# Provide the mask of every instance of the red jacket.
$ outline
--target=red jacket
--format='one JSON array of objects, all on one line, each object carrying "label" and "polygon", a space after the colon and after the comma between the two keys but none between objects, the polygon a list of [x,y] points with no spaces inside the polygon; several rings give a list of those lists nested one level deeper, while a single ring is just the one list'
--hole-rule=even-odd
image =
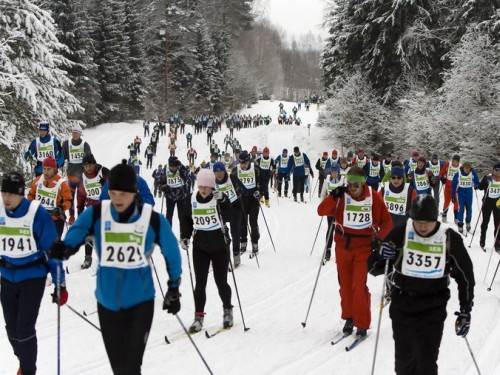
[{"label": "red jacket", "polygon": [[[391,230],[393,226],[391,217],[382,198],[380,196],[376,191],[372,191],[372,227],[363,229],[356,229],[343,227],[343,218],[345,202],[345,196],[348,196],[357,201],[363,200],[370,195],[369,188],[365,183],[362,195],[357,199],[352,198],[352,197],[347,190],[343,198],[337,199],[329,195],[319,204],[317,211],[319,216],[335,216],[335,221],[338,223],[335,231],[335,242],[341,241],[343,236],[342,233],[365,237],[370,240],[375,232],[374,228],[378,230],[378,238],[383,239]],[[338,200],[338,207],[336,208]]]}]

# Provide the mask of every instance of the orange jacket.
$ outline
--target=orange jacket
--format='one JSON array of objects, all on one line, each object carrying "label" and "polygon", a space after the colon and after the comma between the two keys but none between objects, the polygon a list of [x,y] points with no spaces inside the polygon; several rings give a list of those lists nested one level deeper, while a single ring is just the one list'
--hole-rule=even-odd
[{"label": "orange jacket", "polygon": [[[57,197],[56,207],[60,207],[63,212],[70,209],[72,204],[72,198],[71,191],[66,181],[63,181],[60,186]],[[39,175],[32,183],[28,195],[28,200],[35,200],[36,198],[37,184],[38,186],[39,181],[43,175]],[[51,188],[55,186],[62,177],[57,174],[55,174],[52,178],[43,182],[44,186]],[[52,216],[52,219],[55,220],[60,219],[60,217]]]},{"label": "orange jacket", "polygon": [[[337,224],[335,236],[335,242],[341,241],[343,236],[342,232],[356,236],[362,236],[371,239],[371,236],[375,233],[374,228],[378,230],[378,238],[383,239],[390,232],[393,226],[391,217],[383,200],[377,192],[372,190],[372,227],[363,229],[356,229],[343,227],[343,220],[345,201],[345,197],[346,195],[352,198],[347,190],[345,196],[339,199],[335,198],[329,195],[321,202],[317,209],[318,215],[321,216],[335,216],[335,220]],[[369,188],[365,183],[362,195],[355,201],[360,201],[369,196]],[[336,208],[338,200],[338,207]]]}]

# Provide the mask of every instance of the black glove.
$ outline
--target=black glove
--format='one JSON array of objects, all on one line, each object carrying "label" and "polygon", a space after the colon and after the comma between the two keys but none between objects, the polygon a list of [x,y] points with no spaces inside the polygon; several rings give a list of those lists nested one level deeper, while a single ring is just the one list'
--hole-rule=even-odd
[{"label": "black glove", "polygon": [[330,195],[334,198],[341,198],[343,197],[346,190],[346,187],[344,186],[339,186],[330,193]]},{"label": "black glove", "polygon": [[371,241],[371,247],[372,251],[379,251],[380,247],[382,243],[382,241],[377,237],[373,237]]},{"label": "black glove", "polygon": [[396,257],[396,249],[395,245],[391,242],[383,242],[380,248],[379,253],[382,258],[387,260],[388,259],[395,259]]},{"label": "black glove", "polygon": [[63,212],[61,208],[60,207],[56,207],[49,213],[53,216],[59,217],[62,213]]},{"label": "black glove", "polygon": [[175,315],[179,312],[181,307],[180,302],[180,296],[179,289],[177,288],[170,288],[170,286],[165,296],[163,304],[163,310],[167,310],[167,312]]},{"label": "black glove", "polygon": [[447,180],[447,177],[445,176],[443,176],[440,180],[442,184],[446,184]]},{"label": "black glove", "polygon": [[465,337],[468,333],[470,328],[471,316],[470,312],[462,308],[460,312],[455,312],[455,315],[457,315],[457,318],[455,324],[455,330],[457,335],[460,336]]},{"label": "black glove", "polygon": [[73,255],[69,253],[71,252],[67,245],[62,241],[58,239],[52,245],[49,252],[49,258],[57,259],[62,260],[66,259],[71,255]]}]

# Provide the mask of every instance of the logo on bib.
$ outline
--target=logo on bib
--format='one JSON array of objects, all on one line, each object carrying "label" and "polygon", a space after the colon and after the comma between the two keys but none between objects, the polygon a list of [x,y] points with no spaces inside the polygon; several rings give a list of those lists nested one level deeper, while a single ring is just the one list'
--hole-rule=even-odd
[{"label": "logo on bib", "polygon": [[414,238],[414,232],[412,231],[411,230],[408,234],[408,238],[409,240],[413,240]]},{"label": "logo on bib", "polygon": [[104,225],[105,227],[105,231],[110,231],[111,229],[111,221],[105,221]]},{"label": "logo on bib", "polygon": [[0,217],[0,225],[5,225],[6,223],[5,217]]},{"label": "logo on bib", "polygon": [[351,204],[351,198],[347,198],[346,201],[347,204]]},{"label": "logo on bib", "polygon": [[142,234],[144,230],[144,226],[142,225],[136,225],[134,229],[134,233],[139,234],[137,235],[142,235]]},{"label": "logo on bib", "polygon": [[197,208],[197,202],[193,202],[192,204],[193,208]]}]

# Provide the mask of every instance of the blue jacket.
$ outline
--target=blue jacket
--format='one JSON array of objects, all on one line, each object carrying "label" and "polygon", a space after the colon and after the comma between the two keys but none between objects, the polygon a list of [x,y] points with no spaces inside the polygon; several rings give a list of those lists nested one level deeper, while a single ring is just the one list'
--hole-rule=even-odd
[{"label": "blue jacket", "polygon": [[[97,282],[95,294],[98,302],[109,310],[117,311],[130,308],[146,301],[154,299],[155,293],[151,266],[137,269],[123,269],[111,267],[97,267]],[[152,215],[158,215],[159,221],[159,229],[157,234],[150,223],[147,233],[145,243],[145,256],[150,259],[155,243],[159,245],[167,264],[167,269],[169,276],[169,285],[174,288],[179,286],[181,274],[181,256],[179,251],[178,242],[169,224],[163,215],[153,212]],[[100,210],[102,205],[95,205],[88,208],[82,213],[68,231],[64,239],[65,244],[74,249],[79,249],[88,235],[94,233],[94,248],[99,259],[101,258],[101,220],[100,216],[93,224],[94,209]],[[142,206],[131,215],[129,222],[134,222],[139,219]],[[111,213],[114,220],[118,221],[118,214],[111,204]]]},{"label": "blue jacket", "polygon": [[[155,201],[153,196],[146,182],[141,176],[137,176],[138,191],[139,195],[142,199],[142,203],[147,203],[153,206],[155,205]],[[108,182],[106,181],[102,188],[101,194],[99,198],[99,201],[110,199],[108,189]]]},{"label": "blue jacket", "polygon": [[303,165],[299,166],[295,166],[295,163],[294,154],[290,155],[289,159],[288,168],[288,173],[293,173],[294,176],[304,176],[306,175],[304,166],[308,166],[309,167],[311,176],[313,176],[313,172],[310,163],[309,159],[305,153],[300,153],[303,157],[304,161]]},{"label": "blue jacket", "polygon": [[472,173],[472,180],[474,187],[475,188],[479,187],[480,182],[478,177],[475,171],[471,170],[469,173],[465,173],[463,169],[463,167],[460,167],[459,173],[456,173],[452,181],[452,197],[456,195],[455,194],[459,193],[457,194],[464,197],[472,197],[473,192],[473,188],[468,188],[458,187],[459,179],[460,174],[463,174],[465,176],[469,176],[470,173]]},{"label": "blue jacket", "polygon": [[[25,161],[30,155],[36,159],[37,155],[37,138],[43,143],[48,143],[52,137],[49,132],[46,137],[41,138],[37,137],[32,141],[27,151],[24,155]],[[54,157],[56,160],[58,168],[61,168],[64,164],[65,158],[64,160],[64,155],[60,141],[55,137],[53,137],[54,141],[55,153]],[[34,171],[38,174],[42,174],[43,170],[42,166],[42,162],[37,160],[37,162]]]},{"label": "blue jacket", "polygon": [[282,155],[280,155],[275,159],[275,163],[278,173],[289,173],[288,165],[290,164],[290,156],[287,157],[289,157],[287,167],[281,167],[280,164],[282,157]]},{"label": "blue jacket", "polygon": [[[46,259],[51,246],[58,237],[54,222],[44,208],[39,206],[34,217],[33,232],[38,252],[24,258],[12,258],[4,255],[0,256],[1,259],[14,265],[23,265],[33,262],[42,258]],[[50,271],[53,281],[57,280],[57,261],[49,259],[47,262],[23,269],[15,269],[4,267],[0,267],[0,272],[1,276],[11,282],[20,282],[28,279],[41,278],[45,278]],[[23,217],[28,212],[31,202],[24,197],[17,209],[13,212],[6,209],[7,216],[13,218]],[[60,267],[60,274],[61,282],[65,281],[65,274],[62,265]]]}]

